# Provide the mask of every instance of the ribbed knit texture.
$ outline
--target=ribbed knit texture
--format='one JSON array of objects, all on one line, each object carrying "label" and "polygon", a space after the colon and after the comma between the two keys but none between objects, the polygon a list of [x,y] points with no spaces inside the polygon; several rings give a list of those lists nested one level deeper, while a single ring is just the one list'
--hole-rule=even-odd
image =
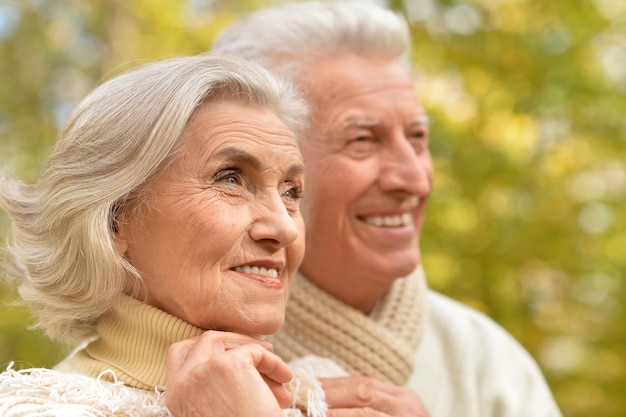
[{"label": "ribbed knit texture", "polygon": [[421,267],[406,277],[397,279],[388,292],[367,316],[327,294],[301,274],[296,275],[292,283],[284,327],[279,333],[267,339],[274,345],[274,352],[287,361],[308,355],[313,355],[330,358],[349,373],[355,375],[365,375],[398,385],[404,385],[413,371],[413,358],[423,334],[425,322],[427,285]]},{"label": "ribbed knit texture", "polygon": [[[125,297],[110,315],[99,320],[96,329],[99,337],[66,361],[59,364],[55,369],[62,371],[73,372],[96,377],[105,371],[112,370],[119,381],[130,387],[150,390],[165,386],[165,360],[167,348],[173,343],[202,334],[203,330],[161,310],[157,309],[130,297]],[[104,374],[105,381],[112,379]]]}]

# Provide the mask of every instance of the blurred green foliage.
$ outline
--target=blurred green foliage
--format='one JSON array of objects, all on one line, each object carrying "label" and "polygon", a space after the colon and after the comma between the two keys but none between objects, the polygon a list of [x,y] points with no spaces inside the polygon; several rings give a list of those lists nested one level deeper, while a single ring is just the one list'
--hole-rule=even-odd
[{"label": "blurred green foliage", "polygon": [[[436,179],[422,241],[424,261],[431,287],[489,314],[518,338],[539,361],[563,411],[569,417],[595,416],[614,417],[626,415],[626,290],[624,280],[626,262],[626,4],[621,0],[559,1],[531,0],[395,0],[388,3],[411,21],[414,42],[413,59],[417,89],[432,119],[432,152],[436,168]],[[270,0],[91,0],[2,0],[0,7],[0,167],[28,181],[34,181],[70,108],[99,82],[139,63],[168,56],[198,53],[208,49],[216,34],[244,13],[276,3]],[[0,308],[0,366],[14,360],[36,366],[51,366],[67,353],[68,347],[49,342],[40,333],[25,329],[33,320],[24,309],[3,304]],[[15,292],[0,290],[6,304],[15,299]],[[0,212],[0,226],[7,231],[8,219]]]}]

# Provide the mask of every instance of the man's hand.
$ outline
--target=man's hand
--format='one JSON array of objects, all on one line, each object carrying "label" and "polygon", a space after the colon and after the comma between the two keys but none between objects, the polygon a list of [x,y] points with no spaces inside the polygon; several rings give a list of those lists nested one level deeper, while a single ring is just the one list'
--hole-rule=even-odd
[{"label": "man's hand", "polygon": [[319,378],[326,393],[326,400],[329,406],[327,417],[381,417],[385,416],[404,417],[430,417],[417,393],[408,388],[381,382],[372,378],[360,376],[350,376],[335,378]]},{"label": "man's hand", "polygon": [[282,385],[292,379],[291,372],[285,363],[271,351],[272,347],[269,343],[239,334],[215,331],[208,331],[199,336],[170,345],[166,360],[166,404],[175,417],[205,416],[235,416],[240,417],[251,416],[276,417],[281,415],[280,408],[291,406],[291,396]]}]

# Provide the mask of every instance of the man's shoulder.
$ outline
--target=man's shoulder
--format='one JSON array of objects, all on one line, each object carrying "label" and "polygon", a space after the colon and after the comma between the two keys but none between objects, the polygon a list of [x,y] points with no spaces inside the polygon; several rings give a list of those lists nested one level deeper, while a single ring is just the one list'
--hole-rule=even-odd
[{"label": "man's shoulder", "polygon": [[427,297],[428,303],[428,308],[426,328],[424,338],[425,342],[432,347],[446,351],[451,355],[455,353],[464,357],[469,355],[479,362],[483,361],[490,362],[501,360],[506,363],[515,362],[521,365],[536,367],[535,361],[523,345],[518,341],[502,326],[482,312],[461,303],[435,291],[430,290]]},{"label": "man's shoulder", "polygon": [[427,298],[428,302],[428,319],[430,330],[436,329],[443,332],[449,333],[449,336],[459,336],[457,337],[470,336],[474,339],[477,338],[488,337],[503,338],[510,342],[517,343],[509,333],[499,324],[482,312],[433,290],[429,290]]},{"label": "man's shoulder", "polygon": [[473,308],[432,289],[429,289],[427,297],[430,309],[436,313],[444,311],[447,313],[457,314],[468,318],[469,319],[476,319],[480,320],[485,319],[493,321],[483,313]]},{"label": "man's shoulder", "polygon": [[[483,415],[516,416],[525,415],[558,417],[560,413],[538,365],[530,353],[501,326],[485,314],[435,291],[429,291],[427,298],[428,315],[424,337],[415,357],[415,370],[408,385],[429,398],[430,411],[442,415]],[[443,392],[441,386],[447,387]]]}]

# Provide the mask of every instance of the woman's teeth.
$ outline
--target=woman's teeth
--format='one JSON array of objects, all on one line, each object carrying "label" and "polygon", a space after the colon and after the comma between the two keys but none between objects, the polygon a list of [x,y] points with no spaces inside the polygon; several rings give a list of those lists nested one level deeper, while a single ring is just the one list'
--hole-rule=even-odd
[{"label": "woman's teeth", "polygon": [[409,225],[412,223],[412,218],[410,214],[405,213],[401,215],[385,216],[373,217],[369,217],[366,219],[366,223],[372,225],[383,227],[393,227]]},{"label": "woman's teeth", "polygon": [[259,275],[268,277],[273,278],[278,278],[278,271],[273,268],[267,268],[263,267],[251,266],[243,265],[245,266],[239,266],[235,268],[234,267],[235,271],[251,274]]}]

